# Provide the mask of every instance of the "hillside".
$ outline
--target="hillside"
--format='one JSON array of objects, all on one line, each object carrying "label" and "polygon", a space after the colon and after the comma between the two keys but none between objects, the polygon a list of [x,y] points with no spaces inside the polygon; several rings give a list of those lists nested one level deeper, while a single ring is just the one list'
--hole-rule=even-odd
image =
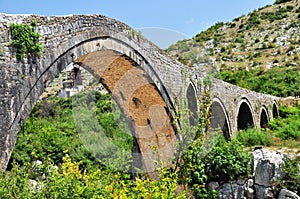
[{"label": "hillside", "polygon": [[231,22],[224,23],[220,22],[198,34],[192,39],[180,41],[168,48],[167,53],[175,57],[183,63],[191,66],[195,64],[203,63],[207,63],[215,69],[219,71],[229,70],[234,71],[245,69],[248,71],[255,68],[263,68],[267,70],[271,68],[280,66],[285,67],[292,67],[300,70],[300,4],[299,0],[278,0],[272,5],[266,6],[241,17],[235,19]]}]

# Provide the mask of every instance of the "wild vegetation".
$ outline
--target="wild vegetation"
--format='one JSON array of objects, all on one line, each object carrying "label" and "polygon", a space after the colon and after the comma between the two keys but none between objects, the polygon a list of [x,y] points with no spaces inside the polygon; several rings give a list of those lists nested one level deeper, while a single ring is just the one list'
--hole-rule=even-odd
[{"label": "wild vegetation", "polygon": [[23,59],[25,54],[27,54],[33,56],[39,56],[43,50],[43,48],[39,41],[39,33],[38,33],[34,31],[34,27],[36,27],[36,21],[32,21],[31,25],[25,24],[10,24],[11,38],[12,38],[11,45],[16,48],[16,55],[18,59]]},{"label": "wild vegetation", "polygon": [[[189,125],[189,114],[184,106],[179,110],[180,114],[182,142],[178,145],[174,168],[158,168],[158,180],[149,179],[142,173],[132,175],[131,152],[134,140],[120,110],[117,109],[109,94],[101,94],[97,92],[80,93],[70,98],[62,99],[53,96],[38,103],[25,123],[19,133],[17,142],[7,171],[0,174],[0,195],[4,198],[163,198],[216,198],[217,192],[206,187],[208,182],[221,179],[225,181],[251,176],[251,157],[249,147],[258,145],[300,148],[300,102],[295,107],[281,106],[279,112],[280,117],[270,122],[269,126],[262,130],[250,129],[239,132],[237,139],[226,140],[217,132],[209,131],[210,111],[209,90],[205,90],[199,102],[201,111],[197,126],[193,127]],[[298,21],[300,9],[294,0],[277,0],[274,6],[268,6],[236,19],[230,23],[218,23],[190,40],[181,41],[169,48],[169,52],[186,64],[192,65],[210,61],[220,72],[217,76],[231,83],[253,90],[279,96],[299,96],[299,57],[298,53],[299,38],[294,29],[299,27]],[[287,160],[284,169],[285,177],[276,184],[277,189],[287,188],[300,194],[299,185],[299,165],[296,159]],[[26,53],[35,53],[41,50],[38,46],[31,50],[19,45],[20,41],[15,41],[19,59]],[[284,19],[288,20],[280,29],[280,34],[271,28],[278,25]],[[26,25],[22,31],[31,35],[32,28]],[[34,34],[29,46],[36,42],[38,35]],[[19,38],[15,33],[14,39]]]},{"label": "wild vegetation", "polygon": [[221,79],[232,84],[240,86],[244,88],[258,92],[272,95],[280,97],[296,96],[300,96],[300,92],[299,88],[300,82],[300,75],[299,68],[295,67],[278,67],[267,70],[260,68],[253,69],[249,71],[244,70],[232,71],[222,71],[215,74],[216,77]]}]

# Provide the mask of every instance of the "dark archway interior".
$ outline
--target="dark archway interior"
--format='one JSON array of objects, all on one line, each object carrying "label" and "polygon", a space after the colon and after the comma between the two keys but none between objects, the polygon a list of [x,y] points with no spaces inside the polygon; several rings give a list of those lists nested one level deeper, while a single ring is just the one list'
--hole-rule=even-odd
[{"label": "dark archway interior", "polygon": [[261,115],[260,118],[260,127],[262,128],[266,128],[267,127],[269,122],[268,119],[267,113],[265,109],[262,109]]},{"label": "dark archway interior", "polygon": [[278,116],[278,110],[276,105],[274,102],[272,110],[273,114],[273,118],[277,118]]},{"label": "dark archway interior", "polygon": [[197,112],[198,108],[196,94],[194,87],[193,88],[192,84],[189,84],[187,91],[186,98],[187,96],[188,102],[188,108],[190,112],[189,117],[189,121],[191,126],[196,126],[198,122],[198,116]]},{"label": "dark archway interior", "polygon": [[221,105],[217,102],[213,102],[211,106],[211,115],[212,113],[211,121],[210,126],[211,124],[211,128],[217,129],[217,128],[222,130],[223,134],[226,139],[229,139],[230,135],[229,130],[229,124],[228,124],[226,116],[224,111]]},{"label": "dark archway interior", "polygon": [[246,102],[243,102],[240,106],[238,113],[237,124],[239,125],[237,126],[238,130],[244,130],[246,129],[254,126],[254,123],[252,114],[250,108]]}]

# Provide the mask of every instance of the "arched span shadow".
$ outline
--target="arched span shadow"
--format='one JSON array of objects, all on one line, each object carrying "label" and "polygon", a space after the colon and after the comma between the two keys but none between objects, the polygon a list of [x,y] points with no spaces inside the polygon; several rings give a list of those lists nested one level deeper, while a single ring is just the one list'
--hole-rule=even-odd
[{"label": "arched span shadow", "polygon": [[222,101],[218,98],[214,98],[212,103],[211,106],[211,113],[212,115],[210,123],[212,129],[221,129],[225,138],[228,139],[229,139],[231,134],[229,122],[227,113],[224,105]]},{"label": "arched span shadow", "polygon": [[269,118],[267,110],[268,109],[264,106],[263,106],[260,112],[260,127],[263,128],[267,128],[269,122]]},{"label": "arched span shadow", "polygon": [[237,130],[244,130],[251,127],[255,127],[254,126],[253,112],[251,106],[249,102],[246,98],[243,98],[240,103],[239,110],[238,108],[237,123]]},{"label": "arched span shadow", "polygon": [[278,118],[279,114],[277,103],[274,101],[273,103],[272,110],[273,118]]},{"label": "arched span shadow", "polygon": [[189,117],[189,121],[191,126],[196,126],[198,123],[198,99],[197,101],[195,86],[191,83],[189,83],[186,94],[186,96],[188,103]]}]

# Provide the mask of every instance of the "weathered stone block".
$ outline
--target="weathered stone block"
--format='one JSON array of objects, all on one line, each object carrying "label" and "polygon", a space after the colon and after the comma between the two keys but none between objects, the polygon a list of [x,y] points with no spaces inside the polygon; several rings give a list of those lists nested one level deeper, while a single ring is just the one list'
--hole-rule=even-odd
[{"label": "weathered stone block", "polygon": [[295,193],[286,189],[282,189],[279,194],[279,195],[278,199],[300,199],[300,196],[299,196]]}]

